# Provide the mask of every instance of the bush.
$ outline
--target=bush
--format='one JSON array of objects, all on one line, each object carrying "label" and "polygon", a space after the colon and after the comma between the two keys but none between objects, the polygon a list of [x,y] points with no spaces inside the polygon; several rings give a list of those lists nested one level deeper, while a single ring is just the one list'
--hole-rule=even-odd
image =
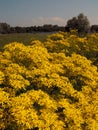
[{"label": "bush", "polygon": [[[47,39],[50,40],[45,43],[44,44],[39,41],[33,41],[31,45],[25,46],[24,44],[15,42],[9,44],[5,46],[3,51],[0,54],[0,97],[1,95],[0,104],[0,129],[4,130],[8,129],[15,130],[58,130],[94,130],[98,129],[98,107],[97,109],[98,103],[98,76],[97,67],[91,64],[93,63],[85,57],[75,53],[73,53],[67,56],[65,54],[62,50],[58,52],[51,47],[51,53],[45,46],[49,41],[51,46],[54,41]],[[66,46],[67,41],[71,47],[72,40],[70,43],[68,40],[72,38],[73,40],[73,36],[68,37],[66,42],[66,38],[67,34],[63,33],[62,34],[63,39],[57,39],[58,44],[62,44]],[[79,39],[79,37],[75,36],[76,38],[75,44],[79,40],[83,42],[84,39]],[[57,33],[57,37],[60,36],[61,34],[59,35]],[[58,46],[56,42],[55,44]]]}]

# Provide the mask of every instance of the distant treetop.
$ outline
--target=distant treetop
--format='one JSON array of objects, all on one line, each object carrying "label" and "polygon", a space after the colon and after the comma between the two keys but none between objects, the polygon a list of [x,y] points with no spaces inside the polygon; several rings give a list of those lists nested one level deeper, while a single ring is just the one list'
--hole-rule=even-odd
[{"label": "distant treetop", "polygon": [[66,27],[68,30],[73,29],[77,29],[79,33],[88,33],[90,30],[90,23],[87,17],[88,16],[86,16],[82,13],[80,13],[77,17],[73,17],[73,18],[67,21],[67,23]]}]

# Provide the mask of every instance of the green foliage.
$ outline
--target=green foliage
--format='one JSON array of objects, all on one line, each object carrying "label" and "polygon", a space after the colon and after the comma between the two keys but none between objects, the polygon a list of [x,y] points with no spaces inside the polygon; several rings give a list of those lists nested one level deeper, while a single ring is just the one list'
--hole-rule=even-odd
[{"label": "green foliage", "polygon": [[98,130],[98,77],[97,66],[93,65],[91,60],[88,60],[85,56],[86,51],[81,48],[85,46],[89,51],[90,54],[93,50],[97,51],[97,47],[93,45],[90,51],[89,43],[95,44],[97,37],[94,35],[90,35],[85,38],[81,38],[74,34],[64,33],[61,32],[57,34],[53,34],[48,37],[46,42],[42,42],[37,40],[31,42],[31,44],[27,46],[21,43],[15,42],[5,45],[3,50],[0,54],[0,129],[4,130],[8,129],[15,130],[36,130],[34,129],[43,130]]},{"label": "green foliage", "polygon": [[70,29],[77,29],[79,34],[84,34],[89,32],[90,30],[90,24],[88,19],[85,15],[84,17],[84,14],[80,13],[77,17],[73,17],[73,18],[67,21],[67,23],[66,27]]},{"label": "green foliage", "polygon": [[49,33],[27,33],[29,34],[25,33],[21,33],[17,34],[16,33],[14,34],[0,34],[0,48],[1,50],[4,46],[5,45],[12,42],[16,42],[14,41],[24,43],[26,45],[30,44],[32,40],[39,40],[43,42],[45,41],[47,36]]}]

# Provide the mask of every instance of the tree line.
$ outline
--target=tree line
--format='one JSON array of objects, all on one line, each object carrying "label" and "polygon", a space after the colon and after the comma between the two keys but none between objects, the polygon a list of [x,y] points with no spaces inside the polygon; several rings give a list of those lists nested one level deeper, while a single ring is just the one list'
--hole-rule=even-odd
[{"label": "tree line", "polygon": [[0,23],[0,32],[1,34],[14,33],[26,33],[41,32],[50,32],[61,31],[65,31],[69,32],[71,28],[72,29],[77,29],[78,31],[78,33],[84,33],[82,34],[87,33],[94,32],[98,32],[98,25],[91,25],[90,27],[90,23],[87,17],[88,16],[86,16],[82,13],[80,13],[77,17],[73,17],[73,18],[68,20],[66,25],[65,26],[61,26],[49,24],[45,24],[42,26],[38,26],[22,27],[18,26],[14,27],[11,26],[7,23]]},{"label": "tree line", "polygon": [[46,24],[42,26],[37,26],[23,27],[18,26],[14,27],[11,27],[9,24],[5,23],[0,23],[0,32],[1,34],[14,33],[26,33],[41,32],[50,32],[61,31],[65,31],[65,27],[56,25]]}]

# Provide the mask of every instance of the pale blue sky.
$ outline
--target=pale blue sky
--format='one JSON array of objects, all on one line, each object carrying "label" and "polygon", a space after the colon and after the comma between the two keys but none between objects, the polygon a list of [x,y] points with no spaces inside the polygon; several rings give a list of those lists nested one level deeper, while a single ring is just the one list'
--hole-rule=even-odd
[{"label": "pale blue sky", "polygon": [[73,17],[73,16],[77,16],[80,13],[84,13],[88,18],[91,24],[98,24],[98,0],[0,0],[0,22],[6,22],[12,26],[30,26],[47,24],[51,24],[66,25],[67,20]]}]

